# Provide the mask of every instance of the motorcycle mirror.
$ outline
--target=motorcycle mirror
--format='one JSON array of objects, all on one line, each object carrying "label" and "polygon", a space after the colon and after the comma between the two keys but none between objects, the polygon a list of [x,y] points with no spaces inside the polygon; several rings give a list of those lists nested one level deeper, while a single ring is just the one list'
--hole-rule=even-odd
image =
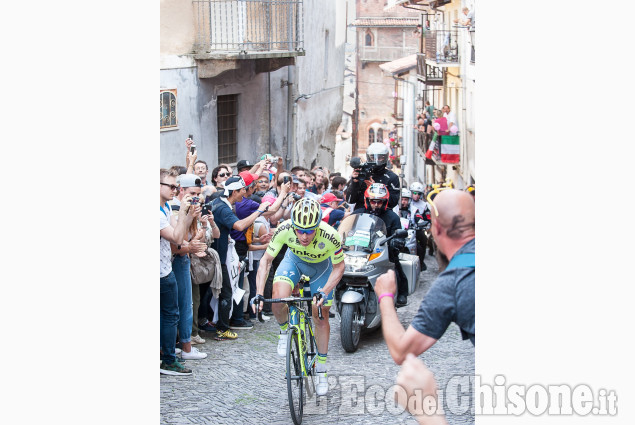
[{"label": "motorcycle mirror", "polygon": [[408,236],[408,231],[404,229],[400,229],[395,232],[395,237],[398,238],[404,238]]}]

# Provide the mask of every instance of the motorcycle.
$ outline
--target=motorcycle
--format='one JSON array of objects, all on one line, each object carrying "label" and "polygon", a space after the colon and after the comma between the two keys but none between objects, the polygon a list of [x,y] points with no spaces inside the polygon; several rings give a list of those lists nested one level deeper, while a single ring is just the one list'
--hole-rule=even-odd
[{"label": "motorcycle", "polygon": [[[394,268],[394,264],[389,259],[389,249],[396,249],[404,245],[404,240],[408,235],[408,231],[403,229],[397,230],[394,235],[387,237],[385,223],[378,217],[368,214],[355,214],[343,219],[338,229],[341,236],[344,253],[345,270],[342,279],[335,288],[334,300],[341,324],[341,342],[345,351],[352,352],[357,350],[362,330],[370,331],[378,328],[381,323],[380,312],[374,286],[379,276]],[[416,288],[419,275],[419,258],[415,255],[400,253],[399,260],[408,279],[408,294],[412,294]]]}]

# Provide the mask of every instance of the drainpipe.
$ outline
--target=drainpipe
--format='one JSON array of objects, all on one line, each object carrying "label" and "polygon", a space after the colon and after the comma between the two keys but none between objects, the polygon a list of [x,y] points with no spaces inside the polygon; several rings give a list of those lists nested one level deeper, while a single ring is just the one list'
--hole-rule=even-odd
[{"label": "drainpipe", "polygon": [[[406,156],[407,161],[411,161],[412,167],[412,171],[411,175],[416,178],[417,176],[417,162],[415,159],[415,155],[416,149],[414,145],[415,141],[414,132],[414,121],[416,117],[416,106],[415,102],[416,94],[416,85],[413,83],[405,79],[397,77],[393,73],[392,78],[395,80],[401,81],[408,84],[408,85],[412,86],[412,90],[411,94],[412,100],[412,114],[413,124],[412,122],[409,130],[413,135],[410,145],[411,145],[409,151],[412,151]],[[425,164],[424,166],[424,182],[425,180]],[[404,124],[404,128],[406,127]],[[410,156],[410,158],[407,157]]]},{"label": "drainpipe", "polygon": [[268,74],[268,148],[267,152],[272,155],[272,148],[271,127],[271,73],[270,71],[266,74]]},{"label": "drainpipe", "polygon": [[295,65],[289,65],[288,68],[287,93],[288,91],[287,114],[287,157],[285,166],[286,170],[290,170],[293,159],[295,139],[294,129],[295,119],[295,104],[294,100],[295,82]]}]

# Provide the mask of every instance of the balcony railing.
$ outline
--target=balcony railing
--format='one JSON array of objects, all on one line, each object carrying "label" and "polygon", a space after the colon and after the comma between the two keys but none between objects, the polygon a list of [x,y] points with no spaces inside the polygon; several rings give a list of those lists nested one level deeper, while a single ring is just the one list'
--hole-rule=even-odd
[{"label": "balcony railing", "polygon": [[425,55],[422,53],[417,53],[417,74],[422,81],[427,85],[432,86],[438,86],[443,85],[443,69],[436,66],[433,66],[425,62]]},{"label": "balcony railing", "polygon": [[196,11],[196,39],[194,45],[194,53],[237,53],[245,55],[251,53],[287,53],[303,51],[303,0],[193,0]]},{"label": "balcony railing", "polygon": [[438,64],[458,64],[459,60],[459,47],[458,30],[431,30],[425,32],[425,50],[426,60],[435,62]]},{"label": "balcony railing", "polygon": [[416,47],[405,47],[383,46],[361,46],[359,49],[359,57],[361,61],[366,61],[389,62],[418,52]]}]

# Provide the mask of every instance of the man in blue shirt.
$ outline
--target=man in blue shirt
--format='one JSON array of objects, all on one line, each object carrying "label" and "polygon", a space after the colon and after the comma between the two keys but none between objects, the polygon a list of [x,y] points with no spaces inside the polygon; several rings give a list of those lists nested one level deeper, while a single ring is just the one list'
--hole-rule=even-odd
[{"label": "man in blue shirt", "polygon": [[475,241],[475,218],[474,199],[466,192],[453,189],[448,189],[439,193],[431,204],[432,210],[431,232],[437,245],[437,258],[441,272],[425,296],[416,315],[408,329],[404,330],[395,312],[393,299],[396,288],[394,272],[390,271],[377,279],[375,288],[380,304],[383,334],[390,353],[396,363],[401,364],[409,352],[417,356],[434,344],[443,334],[452,321],[458,324],[463,339],[469,339],[475,345],[475,267],[474,263]]},{"label": "man in blue shirt", "polygon": [[248,229],[259,216],[265,213],[269,206],[269,202],[263,202],[252,214],[240,220],[232,210],[232,206],[242,199],[246,192],[246,184],[242,177],[232,177],[225,182],[224,193],[212,202],[212,210],[215,220],[220,232],[220,237],[214,241],[212,246],[217,252],[220,258],[222,273],[222,287],[219,299],[217,330],[217,339],[236,339],[238,335],[230,330],[229,315],[232,305],[232,289],[230,276],[226,265],[230,231],[235,230],[243,232]]}]

